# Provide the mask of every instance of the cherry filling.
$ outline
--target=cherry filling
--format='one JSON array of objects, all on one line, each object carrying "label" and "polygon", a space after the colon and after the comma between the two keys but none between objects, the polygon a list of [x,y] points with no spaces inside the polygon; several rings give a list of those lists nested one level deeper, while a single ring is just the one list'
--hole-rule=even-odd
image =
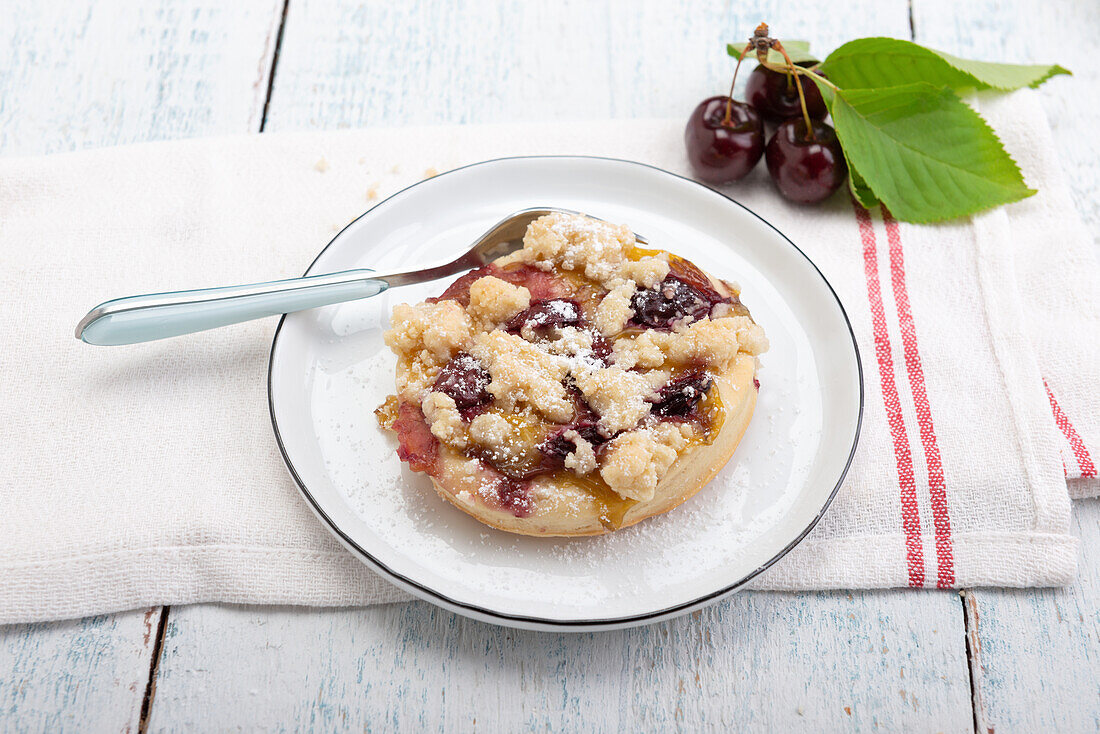
[{"label": "cherry filling", "polygon": [[631,304],[636,314],[630,324],[636,326],[668,330],[677,321],[686,317],[693,320],[706,316],[716,304],[729,304],[735,312],[745,312],[736,296],[722,296],[714,287],[708,276],[692,262],[673,256],[670,260],[670,273],[663,282],[651,289],[636,291]]},{"label": "cherry filling", "polygon": [[398,409],[398,415],[392,426],[398,438],[398,447],[397,452],[400,460],[407,462],[412,471],[431,473],[435,471],[439,450],[439,442],[431,432],[419,406],[411,403],[401,402]]},{"label": "cherry filling", "polygon": [[530,481],[511,478],[501,474],[495,481],[495,495],[501,508],[509,511],[516,517],[521,518],[529,516],[535,510],[535,503],[530,494]]},{"label": "cherry filling", "polygon": [[692,288],[713,304],[732,300],[720,295],[714,288],[709,277],[700,269],[689,261],[682,258],[674,257],[670,259],[670,274]]},{"label": "cherry filling", "polygon": [[673,323],[685,318],[696,319],[708,314],[714,304],[723,300],[716,292],[711,292],[717,299],[673,275],[669,275],[654,288],[635,291],[630,303],[634,313],[631,323],[636,326],[666,330],[671,328]]},{"label": "cherry filling", "polygon": [[470,303],[470,288],[475,281],[486,276],[493,276],[517,286],[524,286],[529,290],[532,300],[543,300],[560,298],[570,295],[572,290],[567,282],[559,276],[527,264],[516,267],[505,269],[491,263],[461,276],[449,285],[447,289],[438,297],[428,298],[427,302],[433,303],[445,300],[454,300],[465,308]]},{"label": "cherry filling", "polygon": [[491,380],[489,374],[474,357],[467,353],[459,353],[446,364],[440,371],[433,386],[433,391],[441,392],[452,398],[459,410],[469,410],[489,403],[492,397],[487,388]]},{"label": "cherry filling", "polygon": [[[407,463],[412,471],[421,472],[436,476],[439,469],[440,442],[433,434],[419,406],[412,403],[400,402],[398,409],[398,415],[391,426],[398,438],[398,458]],[[535,510],[535,503],[530,494],[530,480],[525,477],[510,477],[488,463],[482,462],[489,488],[500,507],[519,517],[529,516]]]},{"label": "cherry filling", "polygon": [[573,429],[585,440],[597,448],[608,440],[597,429],[596,424],[578,424],[564,427],[554,432],[537,447],[545,459],[543,463],[548,470],[555,470],[564,466],[564,458],[575,450],[574,442],[566,438],[564,434]]},{"label": "cherry filling", "polygon": [[469,306],[470,298],[470,288],[476,280],[489,275],[496,275],[499,268],[491,264],[466,273],[458,278],[449,285],[440,296],[426,299],[427,302],[432,303],[448,300],[456,301],[465,308]]},{"label": "cherry filling", "polygon": [[660,390],[651,410],[651,414],[666,418],[698,418],[696,407],[700,401],[713,384],[712,378],[701,370],[692,370],[672,380]]},{"label": "cherry filling", "polygon": [[538,334],[545,336],[547,331],[553,328],[575,327],[587,331],[592,338],[592,356],[605,367],[611,364],[612,343],[588,324],[577,300],[557,298],[532,302],[529,307],[512,318],[504,327],[511,333],[519,333],[525,329],[533,330]]},{"label": "cherry filling", "polygon": [[558,471],[563,467],[565,457],[576,449],[575,444],[563,435],[573,429],[596,450],[610,439],[598,431],[599,417],[586,402],[583,396],[568,377],[567,385],[574,401],[574,417],[572,422],[553,431],[537,448],[542,456],[542,472]]},{"label": "cherry filling", "polygon": [[532,301],[562,298],[572,295],[573,289],[561,276],[527,264],[518,267],[506,269],[497,268],[489,273],[514,285],[526,287],[530,293]]},{"label": "cherry filling", "polygon": [[612,342],[594,330],[590,330],[592,337],[592,354],[605,366],[611,365],[611,357],[613,350]]},{"label": "cherry filling", "polygon": [[518,332],[525,328],[534,329],[546,329],[554,327],[577,326],[583,324],[583,316],[579,305],[576,301],[565,299],[556,298],[532,302],[529,307],[512,318],[506,325],[506,329],[511,332]]}]

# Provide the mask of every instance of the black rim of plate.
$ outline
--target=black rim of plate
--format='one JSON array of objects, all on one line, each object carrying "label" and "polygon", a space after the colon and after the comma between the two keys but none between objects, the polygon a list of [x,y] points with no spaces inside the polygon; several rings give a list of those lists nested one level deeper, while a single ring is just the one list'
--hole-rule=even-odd
[{"label": "black rim of plate", "polygon": [[801,542],[816,525],[832,503],[850,468],[860,436],[864,407],[864,382],[861,356],[850,319],[834,288],[817,266],[799,247],[772,224],[741,203],[721,192],[690,179],[649,164],[611,157],[580,155],[540,155],[536,156],[509,156],[482,161],[457,168],[413,184],[388,197],[350,222],[320,251],[306,270],[306,276],[319,259],[343,234],[349,227],[425,182],[471,168],[506,161],[555,159],[599,160],[650,169],[692,184],[739,207],[769,227],[805,259],[819,276],[834,299],[848,329],[856,362],[859,386],[859,405],[855,431],[844,467],[824,504],[807,526],[772,558],[733,584],[687,602],[650,612],[622,617],[575,620],[559,620],[542,617],[510,614],[453,599],[389,568],[354,541],[330,518],[310,492],[289,457],[276,418],[272,382],[275,352],[286,317],[281,317],[273,338],[268,367],[267,387],[269,410],[275,437],[285,464],[303,496],[328,529],[370,566],[388,579],[428,600],[454,610],[465,610],[476,615],[503,622],[526,623],[561,629],[611,627],[634,625],[676,616],[716,601],[735,592],[749,581],[769,568]]}]

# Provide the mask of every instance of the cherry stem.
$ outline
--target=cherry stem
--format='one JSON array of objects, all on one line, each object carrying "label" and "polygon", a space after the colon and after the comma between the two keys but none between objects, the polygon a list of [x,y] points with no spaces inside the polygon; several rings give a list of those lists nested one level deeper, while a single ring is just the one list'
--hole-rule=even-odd
[{"label": "cherry stem", "polygon": [[725,106],[725,112],[723,122],[723,126],[732,126],[732,104],[734,91],[734,87],[739,69],[745,55],[752,48],[752,44],[748,43],[738,59]]},{"label": "cherry stem", "polygon": [[807,134],[806,139],[816,141],[816,135],[813,128],[806,104],[802,85],[797,72],[795,72],[795,66],[780,42],[776,41],[773,46],[785,59],[787,66],[787,73],[794,76],[795,84],[797,88],[800,101],[800,104],[807,130]]}]

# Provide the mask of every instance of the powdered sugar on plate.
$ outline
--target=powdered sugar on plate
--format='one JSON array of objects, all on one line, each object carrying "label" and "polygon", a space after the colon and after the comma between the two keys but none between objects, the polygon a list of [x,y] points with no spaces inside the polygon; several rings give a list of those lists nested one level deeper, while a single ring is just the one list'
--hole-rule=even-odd
[{"label": "powdered sugar on plate", "polygon": [[764,357],[766,365],[778,349],[780,366],[761,369],[762,388],[754,420],[733,458],[711,483],[680,507],[609,535],[571,539],[531,538],[512,535],[484,526],[438,498],[427,477],[411,472],[396,459],[396,439],[378,427],[372,412],[392,389],[394,357],[381,343],[380,328],[354,329],[373,321],[358,312],[367,304],[349,304],[338,310],[330,328],[347,336],[326,344],[312,374],[312,413],[318,444],[330,479],[368,529],[395,554],[411,556],[440,576],[461,579],[471,593],[527,603],[582,606],[594,599],[626,599],[658,593],[690,576],[720,572],[740,555],[790,506],[799,477],[805,472],[811,455],[798,447],[815,445],[814,434],[821,429],[811,400],[806,411],[790,407],[818,390],[816,384],[799,384],[796,373],[785,374],[784,339],[773,336],[773,353]]}]

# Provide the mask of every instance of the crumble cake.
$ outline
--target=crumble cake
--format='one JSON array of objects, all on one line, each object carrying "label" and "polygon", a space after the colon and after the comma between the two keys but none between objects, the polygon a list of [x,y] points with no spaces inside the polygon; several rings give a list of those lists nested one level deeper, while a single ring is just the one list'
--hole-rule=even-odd
[{"label": "crumble cake", "polygon": [[397,434],[399,456],[412,470],[428,474],[439,496],[486,524],[510,532],[542,536],[596,535],[630,525],[678,506],[705,485],[730,458],[751,418],[757,396],[756,356],[767,349],[767,338],[740,301],[738,287],[710,276],[685,259],[663,251],[642,249],[629,228],[578,215],[552,214],[530,223],[520,250],[458,278],[440,296],[415,305],[396,305],[385,341],[398,357],[395,393],[376,411],[380,423]]}]

